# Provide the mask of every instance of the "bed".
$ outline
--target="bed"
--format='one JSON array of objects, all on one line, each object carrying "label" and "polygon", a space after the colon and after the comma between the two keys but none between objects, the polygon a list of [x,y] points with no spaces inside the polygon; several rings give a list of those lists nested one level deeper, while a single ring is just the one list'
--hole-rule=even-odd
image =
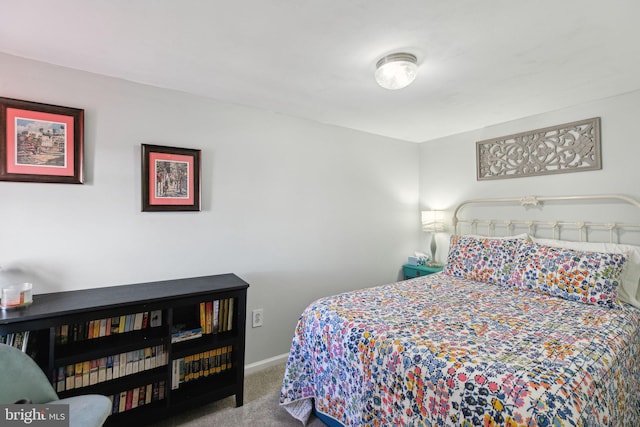
[{"label": "bed", "polygon": [[[610,216],[624,205],[635,210],[629,217],[637,217],[638,201],[622,195],[485,199],[464,202],[455,208],[451,240],[444,272],[390,284],[348,292],[316,300],[303,311],[295,329],[281,391],[280,404],[305,425],[314,411],[327,424],[341,426],[640,426],[640,305],[637,298],[640,275],[640,247],[618,243],[621,236],[627,238],[640,229],[634,222],[531,219],[464,219],[462,212],[472,206],[489,207],[489,212],[506,204],[520,204],[535,217],[541,215],[542,205],[568,204],[577,208],[571,211]],[[567,228],[574,228],[579,239],[563,240]],[[500,226],[507,237],[495,237]],[[595,243],[594,236],[608,236]]]}]

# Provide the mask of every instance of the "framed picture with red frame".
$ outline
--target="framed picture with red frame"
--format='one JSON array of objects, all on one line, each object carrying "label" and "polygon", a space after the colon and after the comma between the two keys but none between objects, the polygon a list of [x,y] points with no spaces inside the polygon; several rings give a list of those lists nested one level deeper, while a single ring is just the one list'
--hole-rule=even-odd
[{"label": "framed picture with red frame", "polygon": [[200,211],[200,188],[201,150],[142,144],[142,211]]},{"label": "framed picture with red frame", "polygon": [[0,98],[0,180],[30,182],[83,184],[83,142],[84,110],[80,109],[7,98]]}]

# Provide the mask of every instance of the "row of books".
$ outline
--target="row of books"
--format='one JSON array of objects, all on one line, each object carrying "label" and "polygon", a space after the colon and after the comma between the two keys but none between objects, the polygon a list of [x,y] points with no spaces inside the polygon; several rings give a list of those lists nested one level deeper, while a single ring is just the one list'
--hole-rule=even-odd
[{"label": "row of books", "polygon": [[75,389],[92,385],[144,371],[168,364],[168,354],[166,345],[158,345],[92,360],[67,365],[58,368],[52,381],[55,389],[59,392]]},{"label": "row of books", "polygon": [[11,333],[4,335],[0,335],[0,343],[6,344],[14,347],[24,352],[26,352],[28,342],[29,338],[29,331],[21,331],[19,332]]},{"label": "row of books", "polygon": [[151,327],[161,326],[162,322],[162,310],[154,310],[156,311],[134,313],[125,315],[93,320],[71,325],[63,325],[56,327],[55,334],[55,344],[65,344],[92,339],[115,334],[124,333],[144,329]]},{"label": "row of books", "polygon": [[180,384],[223,372],[232,367],[232,345],[223,347],[199,353],[174,360],[172,367],[172,389],[178,389]]},{"label": "row of books", "polygon": [[158,382],[138,387],[108,396],[112,402],[112,414],[116,414],[149,404],[156,401],[163,400],[165,397],[166,384],[164,380]]},{"label": "row of books", "polygon": [[215,334],[219,332],[224,332],[232,330],[233,324],[234,298],[228,298],[226,299],[203,302],[199,303],[199,311],[200,325],[203,334]]},{"label": "row of books", "polygon": [[215,334],[221,332],[232,331],[233,325],[234,297],[220,300],[201,302],[198,307],[199,326],[186,323],[177,323],[172,326],[172,333],[171,342],[174,343],[202,337],[205,334]]}]

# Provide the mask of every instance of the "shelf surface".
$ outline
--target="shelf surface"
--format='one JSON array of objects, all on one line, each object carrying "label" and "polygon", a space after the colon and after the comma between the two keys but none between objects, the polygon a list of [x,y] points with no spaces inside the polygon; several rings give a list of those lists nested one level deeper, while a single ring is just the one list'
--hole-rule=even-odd
[{"label": "shelf surface", "polygon": [[106,287],[34,295],[32,304],[26,307],[0,311],[0,325],[16,322],[34,321],[49,318],[53,316],[57,317],[85,313],[85,312],[130,306],[156,303],[172,299],[188,297],[219,291],[229,292],[248,288],[248,284],[234,274],[229,274],[206,276]]}]

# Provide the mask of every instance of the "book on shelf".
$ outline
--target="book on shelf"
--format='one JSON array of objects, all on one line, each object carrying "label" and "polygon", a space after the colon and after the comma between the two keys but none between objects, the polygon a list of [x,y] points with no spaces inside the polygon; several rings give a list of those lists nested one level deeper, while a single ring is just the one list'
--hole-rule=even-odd
[{"label": "book on shelf", "polygon": [[114,355],[113,358],[113,366],[112,379],[116,379],[120,377],[120,356],[118,355]]},{"label": "book on shelf", "polygon": [[[209,334],[213,333],[213,301],[207,301],[204,305],[204,313],[201,312],[201,322],[205,324],[206,328],[204,333]],[[204,314],[204,319],[202,318]]]},{"label": "book on shelf", "polygon": [[152,384],[148,384],[146,388],[145,397],[145,404],[148,404],[152,402],[153,392],[153,386]]},{"label": "book on shelf", "polygon": [[111,318],[111,323],[110,334],[113,335],[119,333],[120,316],[115,316]]},{"label": "book on shelf", "polygon": [[150,319],[149,323],[150,327],[157,327],[162,325],[162,310],[156,310],[150,312]]},{"label": "book on shelf", "polygon": [[171,389],[178,389],[181,384],[226,371],[232,367],[232,345],[222,347],[190,355],[178,359],[174,359],[172,363],[172,374]]},{"label": "book on shelf", "polygon": [[218,316],[218,325],[217,332],[225,332],[225,328],[226,322],[222,319],[224,319],[226,314],[225,309],[226,300],[221,300],[220,303],[219,311]]},{"label": "book on shelf", "polygon": [[218,300],[201,302],[198,306],[200,327],[201,326],[203,334],[215,334],[221,332],[231,331],[233,327],[234,305],[234,298],[227,298]]},{"label": "book on shelf", "polygon": [[65,386],[66,390],[71,390],[76,387],[75,386],[75,364],[71,364],[66,366],[66,384]]},{"label": "book on shelf", "polygon": [[199,309],[199,314],[200,326],[205,334],[206,333],[207,333],[206,310],[206,303],[204,302],[200,302],[198,307]]},{"label": "book on shelf", "polygon": [[227,318],[227,325],[226,330],[230,331],[231,329],[232,331],[233,317],[234,301],[233,297],[228,299],[229,308]]},{"label": "book on shelf", "polygon": [[106,376],[107,364],[107,357],[103,357],[99,359],[98,366],[98,382],[102,382],[106,381],[107,375]]},{"label": "book on shelf", "polygon": [[143,350],[144,352],[144,357],[143,359],[144,365],[142,370],[150,370],[151,368],[151,362],[152,352],[151,347],[148,347]]},{"label": "book on shelf", "polygon": [[22,344],[24,341],[24,332],[16,332],[14,335],[13,339],[13,343],[11,343],[12,346],[18,349],[22,350]]},{"label": "book on shelf", "polygon": [[98,330],[98,336],[94,336],[94,338],[95,338],[108,335],[107,334],[106,332],[107,330],[107,321],[105,317],[104,319],[100,319]]},{"label": "book on shelf", "polygon": [[149,312],[141,312],[92,320],[69,325],[61,325],[55,328],[55,343],[60,345],[103,337],[117,334],[146,329],[150,327],[157,327],[162,325],[162,309]]},{"label": "book on shelf", "polygon": [[213,302],[213,306],[212,323],[213,321],[212,329],[212,333],[217,333],[219,328],[219,316],[220,300],[217,300]]},{"label": "book on shelf", "polygon": [[121,315],[119,321],[119,326],[118,333],[125,333],[126,323],[127,316],[123,315]]},{"label": "book on shelf", "polygon": [[141,386],[140,388],[139,386],[138,401],[138,406],[143,406],[146,402],[146,386]]},{"label": "book on shelf", "polygon": [[134,350],[136,351],[132,351],[132,366],[133,374],[140,372],[140,355],[138,350]]},{"label": "book on shelf", "polygon": [[167,365],[168,354],[166,345],[157,345],[142,349],[125,352],[96,359],[78,362],[56,368],[52,384],[58,392],[77,389],[145,371]]},{"label": "book on shelf", "polygon": [[91,362],[89,361],[85,361],[83,362],[82,373],[82,387],[85,387],[90,385],[90,368]]},{"label": "book on shelf", "polygon": [[119,377],[123,377],[127,375],[126,369],[127,367],[127,353],[125,352],[126,353],[121,353],[119,358],[120,362],[120,368]]},{"label": "book on shelf", "polygon": [[65,391],[66,382],[65,377],[66,370],[65,367],[59,367],[57,371],[57,375],[55,379],[55,382],[54,386],[57,392],[60,392]]},{"label": "book on shelf", "polygon": [[145,370],[145,359],[146,355],[145,353],[145,349],[139,349],[137,352],[138,356],[137,361],[138,359],[138,367],[137,372],[141,372]]},{"label": "book on shelf", "polygon": [[92,338],[98,338],[101,336],[100,333],[100,328],[101,320],[99,319],[94,321],[93,335]]},{"label": "book on shelf", "polygon": [[95,359],[90,361],[89,379],[89,383],[90,385],[94,385],[98,383],[98,361],[99,360]]},{"label": "book on shelf", "polygon": [[67,344],[68,340],[68,325],[62,325],[60,334],[61,344]]},{"label": "book on shelf", "polygon": [[149,325],[149,312],[144,312],[142,322],[141,329],[146,329]]},{"label": "book on shelf", "polygon": [[132,399],[131,409],[134,409],[138,407],[139,401],[139,391],[140,387],[138,387],[132,390],[131,389]]},{"label": "book on shelf", "polygon": [[106,375],[105,381],[109,381],[113,379],[113,365],[114,357],[112,356],[108,356],[106,362],[106,372],[105,377]]},{"label": "book on shelf", "polygon": [[120,394],[121,393],[117,393],[109,397],[112,402],[112,410],[111,415],[116,414],[119,412]]},{"label": "book on shelf", "polygon": [[174,343],[180,342],[188,340],[202,337],[202,330],[201,326],[196,328],[188,329],[184,330],[180,329],[172,332],[171,342]]},{"label": "book on shelf", "polygon": [[83,362],[79,362],[75,364],[74,375],[75,379],[74,384],[74,388],[81,388],[83,385]]},{"label": "book on shelf", "polygon": [[133,330],[141,330],[142,328],[144,313],[139,312],[141,313],[137,313],[134,315],[133,326]]},{"label": "book on shelf", "polygon": [[133,373],[133,365],[134,353],[131,351],[126,353],[125,376],[126,375],[132,375]]},{"label": "book on shelf", "polygon": [[133,401],[132,403],[133,395],[133,389],[131,389],[126,391],[125,406],[125,412],[126,410],[130,410],[132,409]]},{"label": "book on shelf", "polygon": [[108,397],[112,400],[112,414],[117,414],[143,406],[164,399],[165,393],[166,381],[160,381],[125,390]]},{"label": "book on shelf", "polygon": [[127,391],[125,390],[123,391],[121,391],[119,395],[120,396],[119,401],[119,407],[118,411],[114,412],[117,413],[124,412],[126,409],[126,405]]},{"label": "book on shelf", "polygon": [[152,394],[152,401],[155,401],[160,400],[159,393],[159,388],[157,387],[153,387]]},{"label": "book on shelf", "polygon": [[19,332],[4,334],[6,335],[0,335],[0,343],[6,344],[18,349],[26,353],[27,351],[29,340],[30,335],[30,331],[19,331]]}]

